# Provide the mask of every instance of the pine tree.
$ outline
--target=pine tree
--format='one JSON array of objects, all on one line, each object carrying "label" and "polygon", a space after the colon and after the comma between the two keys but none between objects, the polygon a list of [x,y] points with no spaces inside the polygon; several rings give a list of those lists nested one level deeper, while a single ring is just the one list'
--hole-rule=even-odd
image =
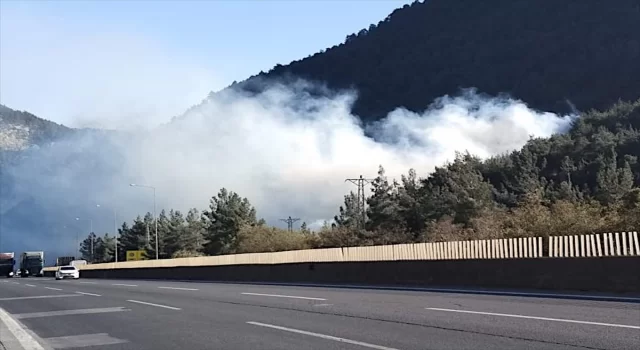
[{"label": "pine tree", "polygon": [[357,228],[359,223],[361,222],[362,213],[361,210],[361,205],[355,193],[352,190],[349,194],[344,196],[344,205],[339,207],[339,214],[334,217],[334,222],[333,226],[340,227]]},{"label": "pine tree", "polygon": [[242,225],[256,225],[263,224],[264,220],[258,221],[256,217],[256,211],[247,198],[240,197],[237,193],[228,191],[222,187],[217,196],[211,197],[209,210],[202,213],[206,223],[206,237],[205,252],[210,255],[227,254],[235,252],[237,236]]},{"label": "pine tree", "polygon": [[177,210],[171,210],[169,214],[169,218],[167,222],[168,229],[166,231],[164,237],[164,246],[163,253],[168,258],[172,257],[176,252],[184,249],[185,241],[185,235],[186,227],[185,220],[181,212]]},{"label": "pine tree", "polygon": [[372,194],[367,200],[368,207],[367,209],[368,223],[367,227],[371,230],[388,230],[394,228],[402,228],[404,225],[400,216],[398,202],[397,183],[389,184],[383,167],[379,165],[378,176],[371,182]]},{"label": "pine tree", "polygon": [[130,228],[127,223],[123,223],[121,228],[119,229],[118,250],[119,257],[118,258],[119,261],[126,261],[126,252],[132,250],[143,250],[147,245],[147,231],[148,227],[143,218],[139,216],[134,221]]},{"label": "pine tree", "polygon": [[398,198],[399,214],[404,222],[403,224],[409,232],[413,234],[415,240],[417,240],[419,235],[423,232],[426,222],[425,218],[421,210],[420,199],[420,195],[421,187],[415,169],[410,169],[407,176],[403,175],[401,177],[401,185],[398,189]]},{"label": "pine tree", "polygon": [[95,255],[96,237],[96,233],[92,232],[80,243],[80,250],[81,258],[90,262],[94,262]]},{"label": "pine tree", "polygon": [[183,249],[188,252],[198,253],[203,251],[205,241],[204,237],[205,231],[205,224],[202,218],[200,212],[195,208],[191,208],[187,214],[185,221],[186,226],[184,235],[183,240]]}]

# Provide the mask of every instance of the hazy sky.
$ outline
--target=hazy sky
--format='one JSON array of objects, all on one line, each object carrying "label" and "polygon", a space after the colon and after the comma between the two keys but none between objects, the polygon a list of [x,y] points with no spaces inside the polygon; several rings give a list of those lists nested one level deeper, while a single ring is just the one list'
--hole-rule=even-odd
[{"label": "hazy sky", "polygon": [[280,63],[285,64],[341,42],[348,35],[383,19],[396,8],[411,2],[403,0],[245,1],[117,1],[26,1],[0,0],[0,102],[14,109],[27,110],[39,116],[72,126],[88,126],[114,128],[146,126],[164,122],[200,101],[212,90],[217,90]]}]

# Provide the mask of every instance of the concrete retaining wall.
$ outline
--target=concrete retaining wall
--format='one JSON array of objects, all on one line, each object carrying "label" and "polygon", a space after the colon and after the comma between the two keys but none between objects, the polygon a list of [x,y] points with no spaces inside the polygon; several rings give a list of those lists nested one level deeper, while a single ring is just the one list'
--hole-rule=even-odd
[{"label": "concrete retaining wall", "polygon": [[415,260],[393,261],[331,262],[272,264],[251,264],[233,265],[103,269],[81,269],[81,276],[91,278],[150,279],[255,282],[352,284],[411,286],[419,287],[449,286],[485,288],[512,288],[606,292],[621,292],[640,293],[640,257],[636,256],[627,257],[573,258],[534,258],[466,260]]}]

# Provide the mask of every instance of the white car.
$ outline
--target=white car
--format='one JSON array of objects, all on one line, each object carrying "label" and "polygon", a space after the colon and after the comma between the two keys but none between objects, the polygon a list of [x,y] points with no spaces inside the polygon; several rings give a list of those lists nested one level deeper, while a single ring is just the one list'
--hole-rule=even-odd
[{"label": "white car", "polygon": [[55,276],[56,280],[60,280],[66,278],[68,278],[79,279],[80,275],[79,270],[74,266],[60,266],[57,270],[55,274]]}]

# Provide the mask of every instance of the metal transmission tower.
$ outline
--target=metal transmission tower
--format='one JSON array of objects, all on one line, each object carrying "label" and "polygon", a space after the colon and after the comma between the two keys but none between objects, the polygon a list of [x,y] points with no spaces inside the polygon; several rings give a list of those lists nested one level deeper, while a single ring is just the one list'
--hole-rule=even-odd
[{"label": "metal transmission tower", "polygon": [[366,220],[366,203],[365,186],[375,179],[365,179],[361,174],[359,178],[351,179],[346,179],[345,182],[350,182],[358,186],[357,197],[357,203],[360,208],[362,217],[361,220],[361,227],[364,231]]},{"label": "metal transmission tower", "polygon": [[293,223],[300,220],[299,218],[293,218],[290,216],[286,219],[279,219],[282,221],[286,222],[288,225],[288,231],[292,232],[293,230]]}]

